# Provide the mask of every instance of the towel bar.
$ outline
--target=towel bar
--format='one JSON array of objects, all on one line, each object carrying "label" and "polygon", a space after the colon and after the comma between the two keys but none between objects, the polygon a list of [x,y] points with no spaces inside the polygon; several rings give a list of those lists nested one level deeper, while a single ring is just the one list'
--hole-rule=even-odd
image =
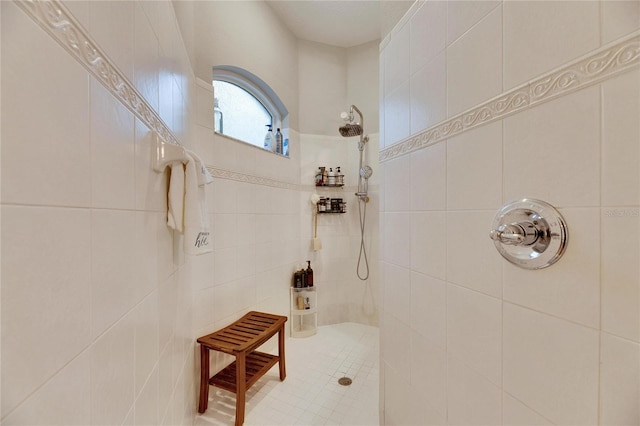
[{"label": "towel bar", "polygon": [[152,150],[152,166],[155,171],[161,173],[163,172],[166,166],[175,161],[183,161],[187,160],[185,148],[176,144],[162,142],[159,136],[155,133],[155,150]]}]

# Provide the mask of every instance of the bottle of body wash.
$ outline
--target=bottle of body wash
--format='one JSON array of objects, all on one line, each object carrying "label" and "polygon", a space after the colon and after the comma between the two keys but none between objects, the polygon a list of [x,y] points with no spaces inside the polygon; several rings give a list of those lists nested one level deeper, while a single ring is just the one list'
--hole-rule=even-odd
[{"label": "bottle of body wash", "polygon": [[268,127],[268,131],[266,135],[265,134],[264,145],[264,149],[271,151],[274,151],[275,147],[274,139],[272,130],[272,126],[273,125],[269,124],[265,126]]}]

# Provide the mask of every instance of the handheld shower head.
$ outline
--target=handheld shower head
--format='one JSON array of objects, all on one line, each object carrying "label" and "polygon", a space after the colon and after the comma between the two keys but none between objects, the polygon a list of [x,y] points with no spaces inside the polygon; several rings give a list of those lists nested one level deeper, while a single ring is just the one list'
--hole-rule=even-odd
[{"label": "handheld shower head", "polygon": [[363,132],[362,126],[358,124],[346,123],[346,124],[340,127],[339,126],[339,131],[341,135],[341,136],[346,137],[361,136]]}]

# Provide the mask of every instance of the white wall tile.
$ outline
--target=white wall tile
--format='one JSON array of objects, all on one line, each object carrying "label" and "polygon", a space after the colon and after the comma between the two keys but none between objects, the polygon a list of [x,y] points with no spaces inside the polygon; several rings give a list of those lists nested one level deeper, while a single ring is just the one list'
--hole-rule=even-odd
[{"label": "white wall tile", "polygon": [[380,423],[397,425],[404,424],[410,424],[411,415],[410,412],[410,388],[408,378],[399,376],[390,366],[385,366],[386,374],[385,373],[384,391],[385,395],[383,412],[383,416]]},{"label": "white wall tile", "polygon": [[502,424],[506,426],[552,426],[553,424],[517,399],[506,393],[503,393],[503,415]]},{"label": "white wall tile", "polygon": [[[90,242],[87,237],[90,233],[90,218],[88,210],[11,206],[2,206],[2,243],[4,248],[2,258],[2,387],[2,414],[6,414],[87,346],[90,341],[90,301],[91,259]],[[42,346],[47,350],[34,350]]]},{"label": "white wall tile", "polygon": [[164,215],[161,213],[145,212],[135,212],[135,260],[133,265],[134,289],[134,300],[137,301],[141,300],[156,288],[158,281],[158,255],[157,251],[158,243],[158,230],[159,226],[164,226]]},{"label": "white wall tile", "polygon": [[[394,315],[385,314],[386,339],[385,348],[386,353],[384,357],[385,361],[393,370],[400,380],[406,381],[408,385],[410,379],[410,353],[406,349],[410,347],[411,335],[411,328],[397,319]],[[408,387],[406,387],[404,391],[408,391]]]},{"label": "white wall tile", "polygon": [[433,408],[427,403],[425,403],[426,397],[421,393],[413,388],[411,390],[409,403],[410,411],[408,414],[409,420],[407,424],[416,425],[442,425],[446,424],[446,416]]},{"label": "white wall tile", "polygon": [[497,297],[502,297],[502,258],[495,248],[493,241],[487,236],[495,213],[491,211],[471,211],[457,212],[449,211],[447,215],[447,248],[447,281]]},{"label": "white wall tile", "polygon": [[479,1],[463,1],[447,2],[447,45],[452,43],[473,27],[488,14],[502,3],[501,1]]},{"label": "white wall tile", "polygon": [[384,217],[384,232],[383,239],[385,242],[382,252],[382,258],[386,261],[406,268],[410,268],[410,251],[411,241],[410,232],[411,217],[410,213],[398,212],[400,213],[386,213]]},{"label": "white wall tile", "polygon": [[[7,417],[3,418],[3,424],[20,425],[28,426],[33,425],[74,425],[81,426],[90,424],[90,365],[88,351],[84,351],[61,370],[41,387]],[[6,390],[2,394],[7,395]]]},{"label": "white wall tile", "polygon": [[595,1],[567,2],[538,2],[534,1],[518,2],[507,1],[503,3],[504,13],[504,52],[505,56],[504,71],[504,88],[508,89],[539,75],[599,47],[600,38],[599,29],[599,4]]},{"label": "white wall tile", "polygon": [[446,273],[446,251],[442,248],[446,246],[446,216],[445,212],[413,212],[411,215],[411,231],[410,235],[411,241],[411,269],[440,279],[445,279]]},{"label": "white wall tile", "polygon": [[515,266],[504,260],[504,299],[546,313],[580,323],[589,327],[598,328],[600,323],[600,251],[599,241],[600,215],[599,209],[592,208],[588,209],[562,209],[561,213],[568,225],[569,240],[567,248],[561,259],[550,267],[538,270],[526,270]]},{"label": "white wall tile", "polygon": [[410,25],[404,25],[400,30],[393,34],[389,43],[385,48],[384,61],[384,90],[381,94],[385,97],[398,89],[402,85],[408,82],[410,74]]},{"label": "white wall tile", "polygon": [[[592,206],[599,204],[600,152],[599,136],[600,132],[600,99],[598,87],[593,87],[536,107],[504,120],[504,184],[505,202],[521,198],[538,198],[559,207]],[[533,149],[536,153],[536,161],[522,161],[529,157]]]},{"label": "white wall tile", "polygon": [[446,25],[447,3],[443,1],[424,2],[422,5],[411,18],[410,23],[410,63],[411,67],[410,71],[412,75],[416,72],[421,69],[437,55],[445,49],[446,41]]},{"label": "white wall tile", "polygon": [[238,231],[237,215],[233,214],[214,214],[212,224],[214,248],[217,250],[229,248],[237,246],[237,240],[236,236]]},{"label": "white wall tile", "polygon": [[415,331],[425,338],[442,348],[446,348],[446,282],[415,272],[411,272],[411,297],[410,304],[411,316],[410,323]]},{"label": "white wall tile", "polygon": [[415,134],[445,119],[447,114],[446,108],[447,90],[446,64],[445,53],[441,52],[428,63],[412,75],[410,82],[410,111],[411,115],[410,128],[410,133]]},{"label": "white wall tile", "polygon": [[451,354],[464,362],[493,383],[500,387],[501,383],[502,304],[499,299],[491,297],[450,284],[447,284],[447,352]]},{"label": "white wall tile", "polygon": [[437,144],[415,152],[411,154],[411,176],[410,180],[411,200],[411,210],[444,210],[446,206],[446,143],[439,143]]},{"label": "white wall tile", "polygon": [[601,7],[602,21],[602,43],[605,44],[634,31],[640,27],[640,4],[637,2],[623,1],[604,1],[600,3]]},{"label": "white wall tile", "polygon": [[[153,170],[151,164],[151,151],[155,146],[155,133],[152,131],[138,119],[135,119],[135,157],[134,161],[135,173],[135,209],[141,210],[161,212],[166,215],[167,203],[167,190],[168,186],[169,172],[158,173]],[[128,182],[123,185],[131,185]]]},{"label": "white wall tile", "polygon": [[447,405],[446,406],[447,396],[447,361],[446,350],[420,335],[414,332],[411,337],[410,355],[411,369],[411,383],[412,389],[416,389],[421,395],[423,399],[423,403],[433,408],[442,416],[446,415]]},{"label": "white wall tile", "polygon": [[640,424],[640,380],[640,345],[602,332],[601,337],[600,401],[600,425],[633,425]]},{"label": "white wall tile", "polygon": [[159,332],[158,325],[159,321],[158,310],[158,296],[156,290],[135,307],[135,390],[136,395],[142,392],[157,362],[159,354]]},{"label": "white wall tile", "polygon": [[158,404],[158,370],[157,366],[153,370],[147,381],[144,384],[144,386],[138,395],[135,404],[135,417],[134,421],[135,425],[153,425],[158,424],[158,413],[159,409]]},{"label": "white wall tile", "polygon": [[603,208],[601,217],[602,229],[601,235],[602,289],[602,329],[610,333],[640,342],[640,269],[637,262],[640,257],[640,216],[638,208],[621,207],[617,208]]},{"label": "white wall tile", "polygon": [[386,201],[385,211],[410,211],[411,201],[411,156],[403,156],[388,163],[385,171]]},{"label": "white wall tile", "polygon": [[141,4],[136,3],[134,7],[135,19],[134,29],[135,33],[134,38],[134,47],[135,49],[133,59],[134,63],[133,82],[136,88],[143,96],[149,105],[156,111],[158,110],[159,88],[159,78],[158,74],[159,58],[158,41]]},{"label": "white wall tile", "polygon": [[98,82],[92,79],[90,87],[91,107],[91,137],[92,207],[131,209],[135,207],[135,184],[134,151],[135,147],[134,126],[134,116]]},{"label": "white wall tile", "polygon": [[411,278],[410,271],[392,264],[388,264],[385,269],[384,279],[386,283],[385,287],[385,291],[382,298],[385,312],[394,316],[399,320],[407,324],[410,322]]},{"label": "white wall tile", "polygon": [[640,205],[640,128],[637,124],[637,118],[640,114],[640,74],[637,70],[607,81],[602,84],[603,119],[602,154],[602,204],[606,206],[625,205]]},{"label": "white wall tile", "polygon": [[136,301],[136,293],[134,285],[135,245],[131,242],[136,233],[136,213],[129,211],[101,210],[92,210],[91,215],[91,251],[92,255],[91,264],[92,273],[91,286],[91,321],[92,337],[97,337],[133,307]]},{"label": "white wall tile", "polygon": [[485,378],[454,357],[449,356],[447,362],[448,380],[447,384],[448,424],[453,425],[496,425],[501,424],[501,390]]},{"label": "white wall tile", "polygon": [[[29,20],[23,11],[12,3],[2,4],[2,93],[3,103],[11,101],[2,111],[2,202],[48,205],[89,206],[91,194],[90,147],[89,142],[88,78],[84,69],[65,53],[53,40]],[[61,92],[65,94],[63,106],[60,97]],[[43,78],[43,70],[46,70],[48,78]],[[55,80],[55,90],[50,89]],[[27,51],[29,60],[24,59]]]},{"label": "white wall tile", "polygon": [[409,136],[411,131],[410,122],[411,115],[410,106],[410,82],[407,80],[404,84],[400,85],[397,89],[385,97],[384,106],[385,133],[384,136],[386,146],[389,146]]},{"label": "white wall tile", "polygon": [[[107,1],[103,2],[91,2],[89,6],[90,22],[89,31],[97,43],[111,60],[117,65],[118,69],[122,71],[129,81],[134,81],[133,75],[134,61],[134,50],[132,46],[134,42],[135,8],[135,3],[131,2]],[[114,23],[117,23],[117,31],[114,31]]]},{"label": "white wall tile", "polygon": [[599,338],[598,331],[506,303],[503,307],[503,389],[556,424],[596,424],[598,420],[598,352]]},{"label": "white wall tile", "polygon": [[447,111],[449,116],[459,113],[502,92],[502,7],[497,7],[492,11],[476,25],[448,48],[447,53]]},{"label": "white wall tile", "polygon": [[122,423],[134,401],[134,340],[135,330],[134,326],[135,320],[133,315],[127,315],[101,336],[90,348],[91,372],[91,424],[118,424]]},{"label": "white wall tile", "polygon": [[498,121],[452,138],[447,141],[447,209],[499,209],[502,204],[502,123]]}]

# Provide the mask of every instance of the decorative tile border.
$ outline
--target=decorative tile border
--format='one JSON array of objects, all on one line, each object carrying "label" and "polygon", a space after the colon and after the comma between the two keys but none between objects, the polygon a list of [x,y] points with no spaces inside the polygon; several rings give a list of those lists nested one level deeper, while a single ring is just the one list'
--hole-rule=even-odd
[{"label": "decorative tile border", "polygon": [[[147,126],[158,134],[163,141],[175,144],[179,144],[178,140],[152,107],[147,102],[134,86],[101,49],[67,8],[58,0],[15,0],[15,4],[21,8],[24,12],[66,50],[91,74],[126,107]],[[276,180],[208,167],[212,176],[219,178],[286,189],[303,190],[304,186]]]},{"label": "decorative tile border", "polygon": [[166,142],[178,144],[177,140],[168,127],[144,98],[113,63],[59,0],[16,0],[15,4],[25,11],[30,18],[37,23],[49,34],[116,97],[126,107]]},{"label": "decorative tile border", "polygon": [[453,136],[491,122],[502,119],[525,109],[590,86],[640,65],[640,33],[637,32],[623,40],[601,48],[596,51],[527,83],[523,84],[469,110],[437,124],[419,133],[380,151],[379,158],[381,163],[429,146]]},{"label": "decorative tile border", "polygon": [[303,190],[304,185],[301,185],[287,182],[279,181],[273,179],[251,175],[231,171],[207,166],[207,169],[213,177],[223,179],[232,180],[245,183],[260,185],[292,190]]}]

